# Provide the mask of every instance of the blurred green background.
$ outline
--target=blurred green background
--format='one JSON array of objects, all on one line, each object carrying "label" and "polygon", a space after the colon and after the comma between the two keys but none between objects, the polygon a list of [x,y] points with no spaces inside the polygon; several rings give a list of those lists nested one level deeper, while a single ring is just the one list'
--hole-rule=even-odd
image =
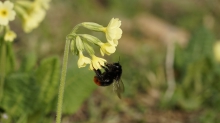
[{"label": "blurred green background", "polygon": [[[215,58],[213,48],[219,38],[220,28],[220,0],[186,0],[182,1],[172,0],[78,0],[53,0],[45,19],[38,28],[28,34],[25,34],[18,23],[12,23],[12,29],[16,32],[18,36],[13,46],[18,62],[16,67],[22,69],[19,71],[28,71],[35,68],[34,75],[41,77],[40,84],[27,81],[33,78],[21,73],[23,76],[19,76],[11,74],[6,85],[8,96],[4,97],[4,110],[13,117],[10,121],[17,123],[43,123],[54,122],[55,116],[58,86],[61,64],[65,42],[65,38],[76,24],[83,22],[95,22],[106,26],[112,17],[119,18],[122,22],[122,26],[123,34],[118,46],[115,54],[105,57],[110,62],[117,62],[120,56],[120,62],[123,68],[122,80],[125,86],[125,91],[120,100],[113,92],[111,86],[107,87],[99,87],[94,84],[93,80],[94,72],[90,71],[86,68],[78,69],[77,64],[78,57],[70,54],[69,57],[66,86],[64,97],[63,118],[62,123],[219,123],[220,99],[220,62]],[[95,35],[105,41],[104,35],[100,33],[95,33],[82,28],[80,31]],[[40,72],[53,69],[57,76],[49,76],[43,79],[45,75]],[[45,79],[54,80],[54,83],[46,83]],[[30,67],[22,67],[22,64],[30,64]],[[41,92],[36,87],[43,88]]]}]

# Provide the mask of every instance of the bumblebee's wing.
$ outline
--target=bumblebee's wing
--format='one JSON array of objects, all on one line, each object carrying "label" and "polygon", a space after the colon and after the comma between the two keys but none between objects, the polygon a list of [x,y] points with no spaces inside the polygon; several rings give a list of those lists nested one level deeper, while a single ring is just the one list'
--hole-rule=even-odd
[{"label": "bumblebee's wing", "polygon": [[117,95],[121,100],[121,93],[125,92],[124,91],[124,85],[121,79],[118,81],[114,81],[113,84],[113,90]]}]

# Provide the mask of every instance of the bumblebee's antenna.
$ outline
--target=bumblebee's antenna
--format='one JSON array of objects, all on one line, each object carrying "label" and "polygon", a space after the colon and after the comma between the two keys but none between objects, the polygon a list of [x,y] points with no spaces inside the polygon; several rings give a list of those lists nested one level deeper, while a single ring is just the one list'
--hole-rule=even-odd
[{"label": "bumblebee's antenna", "polygon": [[119,59],[118,64],[120,60],[120,55],[119,57]]}]

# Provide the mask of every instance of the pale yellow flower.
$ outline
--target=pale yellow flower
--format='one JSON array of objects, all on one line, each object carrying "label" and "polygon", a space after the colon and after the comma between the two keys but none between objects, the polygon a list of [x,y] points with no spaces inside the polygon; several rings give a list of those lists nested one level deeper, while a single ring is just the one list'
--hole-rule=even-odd
[{"label": "pale yellow flower", "polygon": [[48,9],[49,8],[49,4],[51,0],[35,0],[36,3],[41,5],[44,9]]},{"label": "pale yellow flower", "polygon": [[11,42],[15,40],[14,39],[17,37],[16,33],[10,30],[9,30],[5,33],[4,38],[4,40],[7,41]]},{"label": "pale yellow flower", "polygon": [[100,51],[102,56],[104,56],[104,54],[110,55],[111,54],[115,52],[116,50],[115,46],[114,46],[109,43],[101,43],[100,46]]},{"label": "pale yellow flower", "polygon": [[87,66],[86,65],[86,64],[90,64],[91,63],[91,59],[87,57],[86,58],[80,50],[79,55],[78,66],[79,68]]},{"label": "pale yellow flower", "polygon": [[105,59],[97,57],[94,55],[92,55],[92,60],[90,66],[91,71],[92,70],[94,69],[98,70],[96,69],[101,69],[103,65],[104,67],[105,63],[106,62],[107,62]]},{"label": "pale yellow flower", "polygon": [[4,26],[8,25],[9,21],[11,21],[15,19],[15,15],[16,15],[15,11],[13,9],[14,4],[9,1],[5,1],[3,4],[0,0],[0,25],[4,25]]},{"label": "pale yellow flower", "polygon": [[217,41],[214,45],[213,49],[214,53],[215,60],[218,62],[220,62],[220,41]]},{"label": "pale yellow flower", "polygon": [[120,27],[121,25],[121,21],[117,18],[112,18],[110,22],[106,28],[103,28],[104,33],[105,32],[107,40],[110,44],[116,46],[118,45],[118,41],[121,37],[122,35],[122,31]]},{"label": "pale yellow flower", "polygon": [[33,10],[30,11],[28,15],[24,15],[23,19],[24,19],[23,23],[23,27],[25,31],[26,32],[30,32],[34,29],[38,27],[40,23],[44,18],[46,14],[45,10],[39,7],[35,4],[33,4],[37,6],[34,6]]},{"label": "pale yellow flower", "polygon": [[20,14],[23,20],[23,27],[24,31],[28,33],[29,31],[30,33],[33,29],[37,28],[42,21],[45,17],[46,13],[45,9],[47,9],[49,5],[48,5],[49,0],[36,0],[32,2],[30,1],[16,1],[16,7],[15,7],[17,12]]}]

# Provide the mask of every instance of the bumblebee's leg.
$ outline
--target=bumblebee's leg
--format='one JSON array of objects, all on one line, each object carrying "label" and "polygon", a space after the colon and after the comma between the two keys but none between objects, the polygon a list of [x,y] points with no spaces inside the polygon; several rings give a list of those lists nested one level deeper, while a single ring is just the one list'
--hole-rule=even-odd
[{"label": "bumblebee's leg", "polygon": [[100,69],[98,69],[96,70],[93,66],[92,64],[93,70],[96,74],[97,77],[100,78],[102,77],[102,74]]},{"label": "bumblebee's leg", "polygon": [[97,77],[101,78],[102,74],[100,70],[99,69],[95,70],[94,68],[94,72],[96,73]]},{"label": "bumblebee's leg", "polygon": [[108,67],[104,66],[101,67],[107,72],[109,71]]},{"label": "bumblebee's leg", "polygon": [[105,63],[105,67],[109,68],[107,69],[109,70],[113,69],[113,67],[114,69],[113,64],[111,64]]}]

